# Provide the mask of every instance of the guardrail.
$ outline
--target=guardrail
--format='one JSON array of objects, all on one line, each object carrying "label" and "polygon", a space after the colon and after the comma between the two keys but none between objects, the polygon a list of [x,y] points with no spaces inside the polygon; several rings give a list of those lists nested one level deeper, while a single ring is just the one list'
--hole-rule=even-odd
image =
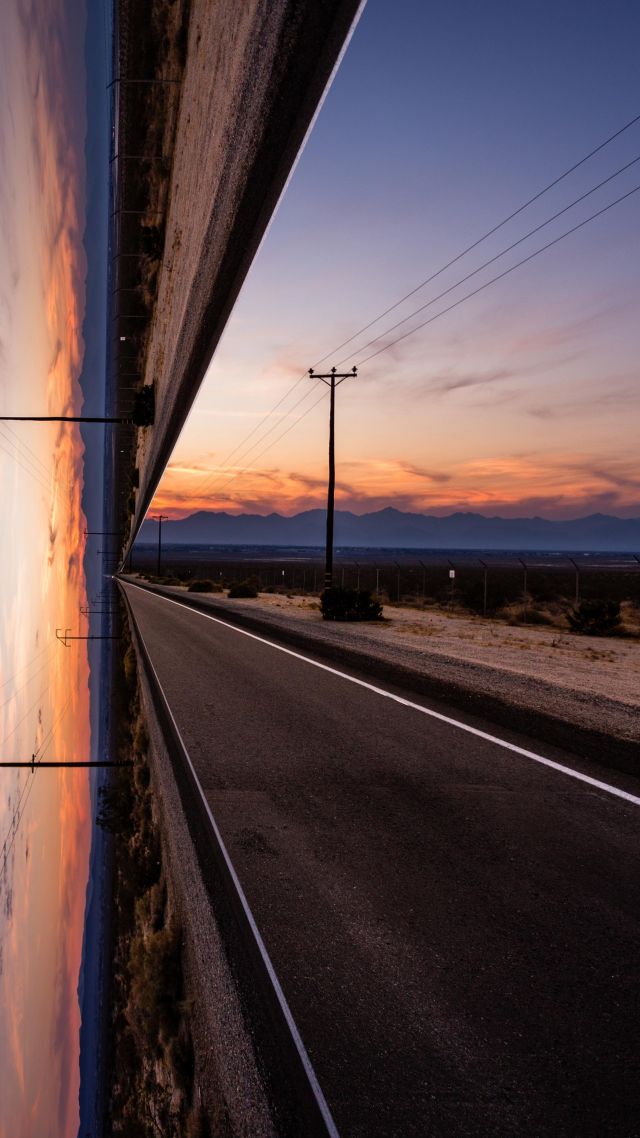
[{"label": "guardrail", "polygon": [[253,1038],[258,1066],[265,1083],[278,1136],[285,1138],[339,1138],[338,1132],[259,931],[150,657],[125,591],[119,584],[129,618],[133,641],[150,691],[155,714],[164,736],[204,882],[208,892],[240,998],[243,1012]]}]

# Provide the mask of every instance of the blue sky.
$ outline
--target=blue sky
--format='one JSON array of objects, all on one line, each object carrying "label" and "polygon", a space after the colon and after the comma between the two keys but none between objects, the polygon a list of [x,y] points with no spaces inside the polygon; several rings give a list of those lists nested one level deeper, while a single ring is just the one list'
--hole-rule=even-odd
[{"label": "blue sky", "polygon": [[[637,72],[640,8],[632,3],[427,4],[369,1],[247,282],[155,503],[181,514],[195,507],[292,511],[322,502],[327,417],[322,403],[269,450],[225,463],[225,458],[307,367],[406,292],[639,112]],[[627,515],[639,512],[634,450],[639,418],[631,400],[637,377],[639,195],[361,370],[358,382],[342,387],[339,428],[339,500],[356,511],[389,504],[440,512],[466,506],[496,513],[538,512],[561,517],[603,509]],[[640,153],[640,123],[415,299],[416,306],[457,279]],[[498,264],[497,272],[640,182],[640,163]],[[277,410],[284,431],[313,400],[292,409],[300,388]],[[358,340],[339,358],[358,363]],[[386,322],[406,316],[408,305]],[[282,432],[265,435],[265,447]]]}]

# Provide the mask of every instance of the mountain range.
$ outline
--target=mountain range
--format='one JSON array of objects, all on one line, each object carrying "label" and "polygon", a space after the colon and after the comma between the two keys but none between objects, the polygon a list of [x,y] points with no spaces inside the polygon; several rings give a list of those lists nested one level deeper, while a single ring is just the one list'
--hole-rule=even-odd
[{"label": "mountain range", "polygon": [[[551,550],[603,552],[640,552],[640,517],[624,519],[601,513],[569,520],[551,520],[538,517],[508,518],[490,517],[470,512],[457,512],[443,517],[401,511],[391,507],[358,516],[350,511],[335,511],[335,546],[383,548],[498,550]],[[219,511],[199,511],[180,520],[164,522],[162,540],[168,544],[322,547],[325,538],[326,510],[312,509],[289,517],[274,513],[265,516],[253,514],[234,515]],[[157,523],[148,520],[143,523],[137,540],[140,545],[157,541]]]}]

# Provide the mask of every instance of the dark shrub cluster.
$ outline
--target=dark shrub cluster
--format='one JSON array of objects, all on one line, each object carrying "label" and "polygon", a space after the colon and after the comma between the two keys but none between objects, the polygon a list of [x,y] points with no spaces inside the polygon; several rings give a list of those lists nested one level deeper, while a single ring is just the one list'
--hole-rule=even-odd
[{"label": "dark shrub cluster", "polygon": [[218,588],[210,579],[196,579],[191,581],[187,588],[187,592],[200,593],[208,593],[220,590]]},{"label": "dark shrub cluster", "polygon": [[579,605],[567,613],[567,619],[571,630],[577,634],[597,636],[604,636],[609,634],[619,626],[621,621],[620,602],[612,600],[583,600]]},{"label": "dark shrub cluster", "polygon": [[324,620],[345,621],[370,621],[382,619],[382,606],[377,597],[373,596],[369,590],[355,590],[338,587],[324,590],[321,600],[321,609]]},{"label": "dark shrub cluster", "polygon": [[256,598],[258,595],[258,591],[256,587],[252,582],[245,581],[236,583],[230,586],[228,593],[229,598]]}]

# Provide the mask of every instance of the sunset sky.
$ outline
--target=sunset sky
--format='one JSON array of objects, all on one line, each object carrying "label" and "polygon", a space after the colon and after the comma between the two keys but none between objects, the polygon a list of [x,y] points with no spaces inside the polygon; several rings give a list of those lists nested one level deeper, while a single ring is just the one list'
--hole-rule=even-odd
[{"label": "sunset sky", "polygon": [[[290,513],[325,503],[327,408],[320,389],[301,376],[324,357],[323,366],[358,364],[380,346],[362,346],[640,155],[640,122],[462,260],[340,352],[332,350],[637,115],[640,7],[625,0],[602,3],[564,2],[425,5],[414,0],[369,0],[223,338],[153,506],[177,517],[201,508]],[[537,513],[560,518],[600,511],[626,516],[640,515],[640,479],[637,468],[640,269],[640,192],[395,347],[360,367],[358,378],[342,385],[338,399],[338,505],[361,512],[386,506],[441,513],[465,508],[508,516]],[[640,162],[396,331],[398,336],[640,184]],[[283,396],[274,414],[260,422]]]},{"label": "sunset sky", "polygon": [[[41,0],[29,9],[11,1],[3,5],[0,54],[0,403],[5,414],[77,412],[82,402],[77,381],[82,364],[85,261],[83,243],[85,198],[84,143],[85,127],[84,8],[80,0]],[[31,773],[0,771],[0,1002],[1,1138],[73,1135],[78,1127],[79,977],[91,826],[87,772],[50,770]],[[3,759],[86,757],[89,749],[88,662],[83,642],[66,650],[56,639],[57,626],[79,631],[79,606],[87,603],[82,564],[85,521],[81,506],[83,446],[76,428],[25,424],[0,424],[0,516],[5,537],[0,602],[0,735]]]}]

